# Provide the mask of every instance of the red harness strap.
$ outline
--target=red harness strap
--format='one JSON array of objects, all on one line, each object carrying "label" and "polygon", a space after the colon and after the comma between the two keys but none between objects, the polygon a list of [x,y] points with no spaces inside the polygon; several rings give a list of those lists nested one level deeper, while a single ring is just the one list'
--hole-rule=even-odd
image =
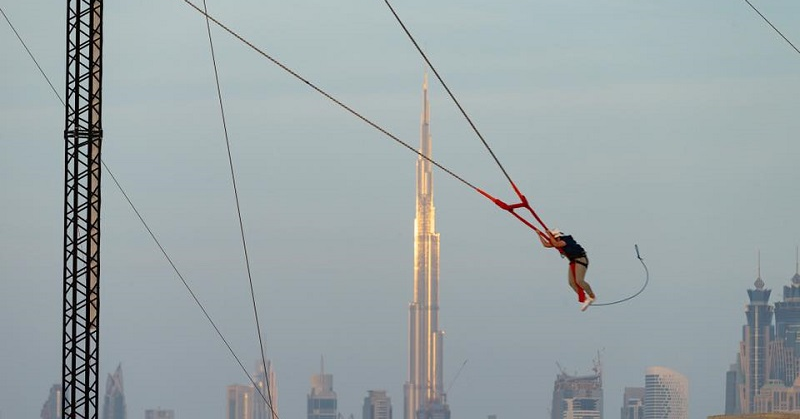
[{"label": "red harness strap", "polygon": [[[540,236],[553,239],[552,235],[546,225],[532,208],[527,199],[519,190],[513,182],[511,184],[515,192],[521,201],[515,204],[509,204],[499,199],[492,196],[479,188],[474,188],[481,194],[496,204],[500,208],[509,212],[525,225],[532,229]],[[576,277],[576,264],[573,260],[569,262],[570,276],[570,281],[574,284],[577,289],[577,293],[579,302],[585,302],[585,291],[577,284]],[[527,209],[541,226],[542,230],[516,212],[514,211],[519,208],[523,208]],[[562,248],[555,248],[563,256],[565,255]]]},{"label": "red harness strap", "polygon": [[[520,221],[536,232],[536,233],[545,237],[551,237],[550,231],[546,225],[530,205],[527,199],[519,190],[512,181],[511,185],[521,202],[514,204],[508,204],[501,200],[492,196],[479,188],[474,188],[481,194],[493,202],[502,209],[507,211],[516,217]],[[519,208],[524,208],[528,210],[535,219],[541,226],[542,229],[538,228],[519,214],[514,211]]]},{"label": "red harness strap", "polygon": [[[511,184],[512,187],[520,200],[520,202],[515,204],[508,204],[501,200],[492,196],[481,189],[476,187],[475,189],[484,196],[496,204],[500,208],[509,212],[521,222],[533,230],[539,235],[546,238],[554,238],[546,225],[530,205],[527,199],[520,191],[512,181]],[[519,208],[524,208],[528,210],[535,219],[541,225],[541,229],[539,228],[519,214],[514,211]],[[562,249],[556,247],[555,249],[564,257],[565,255]]]}]

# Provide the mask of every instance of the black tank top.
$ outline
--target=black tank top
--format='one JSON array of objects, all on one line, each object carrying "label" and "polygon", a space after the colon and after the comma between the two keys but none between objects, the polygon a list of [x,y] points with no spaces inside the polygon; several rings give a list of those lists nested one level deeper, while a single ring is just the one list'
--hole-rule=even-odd
[{"label": "black tank top", "polygon": [[561,249],[567,258],[571,260],[582,257],[586,255],[584,248],[575,241],[571,235],[564,235],[559,237],[559,239],[565,242],[566,246],[562,247]]}]

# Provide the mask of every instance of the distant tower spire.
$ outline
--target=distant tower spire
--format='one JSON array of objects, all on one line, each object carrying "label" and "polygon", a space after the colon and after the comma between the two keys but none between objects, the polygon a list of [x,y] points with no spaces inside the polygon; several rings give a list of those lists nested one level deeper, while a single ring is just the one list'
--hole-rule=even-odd
[{"label": "distant tower spire", "polygon": [[758,250],[757,259],[757,270],[758,278],[761,278],[761,258],[760,249]]},{"label": "distant tower spire", "polygon": [[324,355],[321,355],[320,358],[320,374],[323,375],[324,375]]},{"label": "distant tower spire", "polygon": [[754,284],[757,290],[761,290],[764,288],[765,284],[762,278],[761,277],[761,262],[760,249],[758,250],[757,265],[757,278]]}]

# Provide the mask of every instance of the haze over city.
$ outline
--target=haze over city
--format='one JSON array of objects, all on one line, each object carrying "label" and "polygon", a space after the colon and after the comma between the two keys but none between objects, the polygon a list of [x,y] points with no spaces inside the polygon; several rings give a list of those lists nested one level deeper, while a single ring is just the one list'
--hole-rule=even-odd
[{"label": "haze over city", "polygon": [[[581,311],[566,280],[566,261],[542,246],[531,230],[444,172],[434,168],[436,232],[440,234],[439,328],[445,332],[443,381],[453,419],[547,417],[559,364],[570,372],[589,372],[599,351],[602,359],[605,416],[617,418],[624,387],[643,387],[646,368],[660,366],[682,373],[689,382],[689,418],[698,419],[724,412],[725,374],[737,357],[749,290],[760,275],[768,289],[779,290],[796,274],[800,221],[798,192],[800,56],[745,3],[576,1],[432,2],[409,0],[394,5],[519,187],[549,225],[575,235],[591,256],[588,278],[601,302],[623,298],[639,290],[645,277],[633,248],[637,243],[651,273],[649,288],[631,302]],[[409,303],[413,300],[416,155],[328,101],[216,27],[212,31],[266,354],[275,369],[281,419],[304,419],[311,375],[319,373],[321,355],[334,379],[340,413],[358,418],[367,390],[382,389],[392,398],[395,419],[402,418],[403,386],[408,380]],[[184,2],[144,2],[104,4],[103,158],[251,373],[260,355],[204,18]],[[64,190],[64,109],[6,22],[0,28],[0,244],[0,419],[37,417],[52,385],[61,381]],[[208,3],[210,13],[262,49],[414,147],[419,147],[423,76],[428,71],[432,157],[463,178],[502,199],[514,200],[508,182],[382,2],[263,2]],[[106,172],[103,176],[100,383],[122,363],[129,418],[157,407],[174,409],[177,418],[219,419],[225,416],[225,386],[248,381]],[[1,6],[61,95],[64,91],[65,7],[34,0]],[[781,0],[755,3],[790,40],[800,41],[800,3]]]}]

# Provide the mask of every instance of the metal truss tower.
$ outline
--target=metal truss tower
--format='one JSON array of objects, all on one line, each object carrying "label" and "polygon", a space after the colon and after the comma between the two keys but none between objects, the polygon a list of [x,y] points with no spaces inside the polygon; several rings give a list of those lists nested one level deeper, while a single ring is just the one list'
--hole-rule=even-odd
[{"label": "metal truss tower", "polygon": [[96,419],[98,411],[99,341],[100,214],[101,190],[101,154],[102,132],[101,118],[102,18],[102,0],[68,0],[67,18],[65,137],[65,182],[63,340],[62,377],[63,389],[62,410],[64,419]]}]

